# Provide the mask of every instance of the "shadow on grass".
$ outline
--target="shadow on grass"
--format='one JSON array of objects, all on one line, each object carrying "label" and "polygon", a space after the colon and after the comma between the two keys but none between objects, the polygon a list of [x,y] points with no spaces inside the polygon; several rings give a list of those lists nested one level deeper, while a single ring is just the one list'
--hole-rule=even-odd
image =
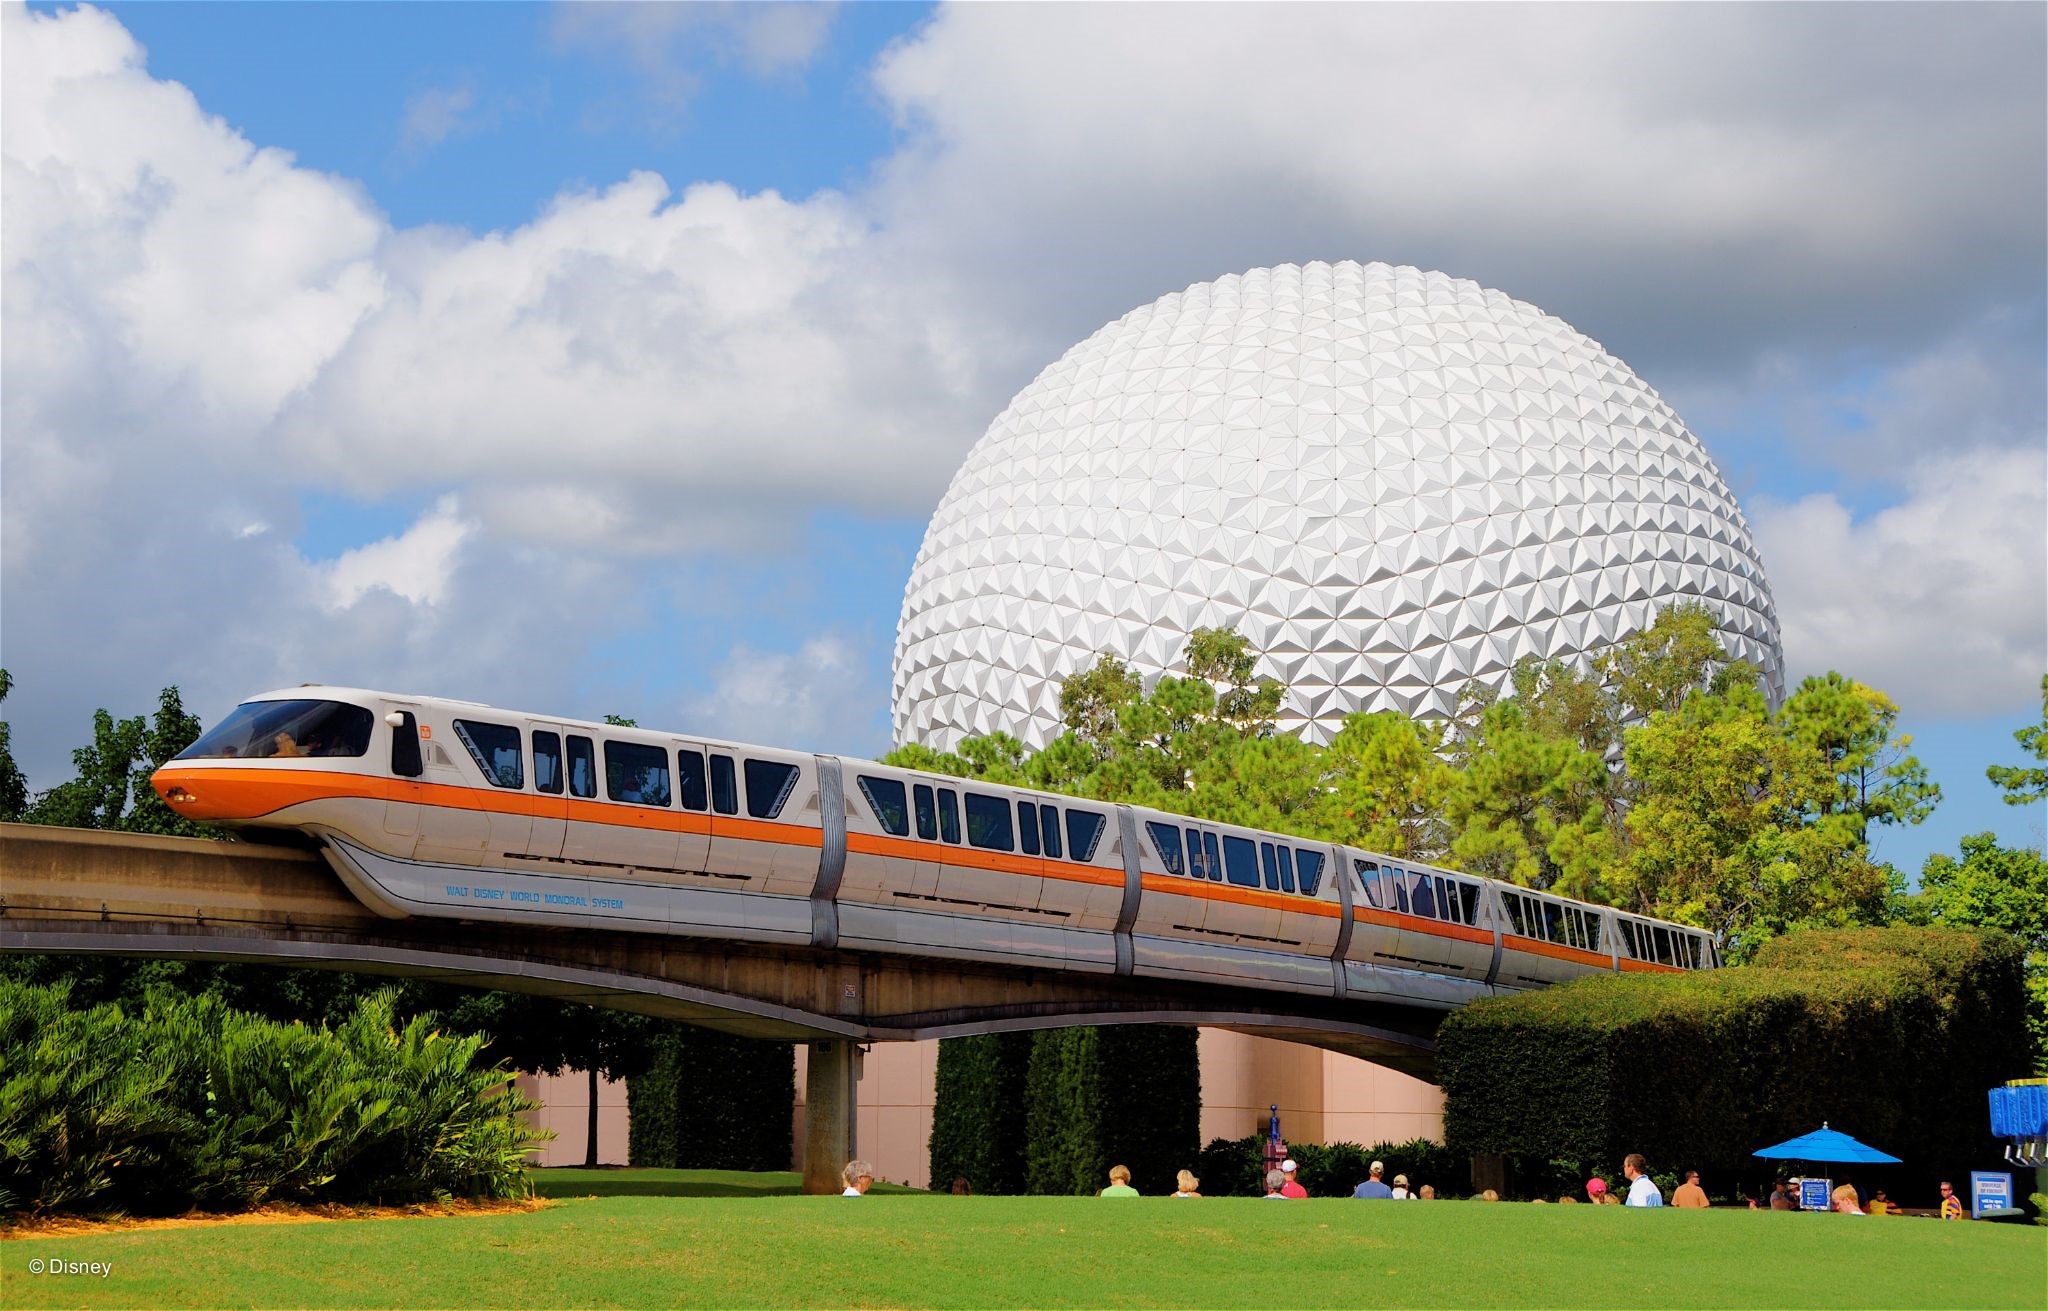
[{"label": "shadow on grass", "polygon": [[[754,1172],[722,1170],[702,1170],[610,1168],[548,1168],[531,1170],[536,1194],[548,1198],[654,1196],[714,1198],[803,1196],[801,1176],[794,1171]],[[922,1194],[924,1190],[876,1182],[871,1191],[877,1194]]]}]

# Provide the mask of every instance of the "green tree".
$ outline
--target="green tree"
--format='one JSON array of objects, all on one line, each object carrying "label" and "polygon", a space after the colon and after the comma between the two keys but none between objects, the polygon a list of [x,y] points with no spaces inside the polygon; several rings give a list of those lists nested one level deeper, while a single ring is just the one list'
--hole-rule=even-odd
[{"label": "green tree", "polygon": [[1256,654],[1249,640],[1232,629],[1199,627],[1190,637],[1183,654],[1189,677],[1209,684],[1216,693],[1213,716],[1243,736],[1256,737],[1270,735],[1287,689],[1274,678],[1255,676]]},{"label": "green tree", "polygon": [[184,710],[177,686],[163,688],[155,715],[147,720],[140,715],[118,721],[104,708],[95,711],[92,742],[72,752],[76,776],[37,796],[23,817],[33,823],[184,836],[224,837],[218,828],[186,820],[169,809],[149,786],[149,776],[200,736],[201,722]]},{"label": "green tree", "polygon": [[[0,821],[17,821],[23,817],[28,807],[28,793],[26,779],[11,754],[11,728],[5,721],[0,721]],[[0,668],[0,702],[4,702],[12,687],[11,675],[4,668]]]},{"label": "green tree", "polygon": [[2048,797],[2048,675],[2044,675],[2041,686],[2043,715],[2042,722],[2015,730],[2014,736],[2024,750],[2040,763],[2029,766],[1992,765],[1986,768],[1987,778],[2004,791],[2006,804],[2029,805]]},{"label": "green tree", "polygon": [[1894,733],[1899,709],[1887,695],[1833,671],[1805,679],[1777,713],[1779,727],[1798,747],[1815,754],[1833,779],[1832,785],[1817,790],[1812,802],[1822,818],[1846,813],[1857,818],[1859,838],[1867,839],[1869,824],[1915,825],[1930,815],[1942,795],[1917,758],[1907,753],[1912,736]]},{"label": "green tree", "polygon": [[2018,938],[2027,950],[2028,1023],[2038,1069],[2048,1070],[2048,863],[2038,849],[2001,847],[1993,833],[1985,832],[1962,838],[1959,857],[1938,853],[1925,860],[1920,877],[1921,890],[1907,917],[1941,924],[1999,929]]},{"label": "green tree", "polygon": [[1462,869],[1526,886],[1554,889],[1568,895],[1595,896],[1616,844],[1605,818],[1610,775],[1603,756],[1536,722],[1520,699],[1510,698],[1487,703],[1453,750],[1458,771],[1445,799],[1445,813],[1452,835],[1450,854]]},{"label": "green tree", "polygon": [[1675,712],[1692,692],[1752,679],[1755,671],[1742,663],[1731,661],[1716,634],[1718,615],[1701,602],[1680,602],[1660,611],[1650,627],[1624,639],[1595,662],[1600,681],[1611,690],[1623,715],[1638,723],[1659,712]]},{"label": "green tree", "polygon": [[1414,720],[1396,711],[1349,715],[1325,752],[1331,786],[1327,834],[1316,835],[1392,855],[1421,860],[1441,860],[1450,848],[1451,830],[1445,818],[1446,803],[1459,778],[1444,758],[1444,728]]}]

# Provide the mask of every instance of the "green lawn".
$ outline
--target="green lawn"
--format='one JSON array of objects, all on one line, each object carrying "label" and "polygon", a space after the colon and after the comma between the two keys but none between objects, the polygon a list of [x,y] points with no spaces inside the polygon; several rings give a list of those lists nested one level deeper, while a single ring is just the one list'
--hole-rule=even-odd
[{"label": "green lawn", "polygon": [[[883,1195],[865,1198],[616,1196],[564,1201],[542,1212],[445,1218],[230,1225],[0,1242],[0,1306],[61,1307],[935,1306],[1334,1307],[2042,1307],[2048,1299],[2048,1229],[1972,1223],[1726,1211],[1694,1212],[1459,1202],[1404,1205],[1330,1201],[1000,1198]],[[111,1262],[110,1277],[29,1275],[30,1261]]]}]

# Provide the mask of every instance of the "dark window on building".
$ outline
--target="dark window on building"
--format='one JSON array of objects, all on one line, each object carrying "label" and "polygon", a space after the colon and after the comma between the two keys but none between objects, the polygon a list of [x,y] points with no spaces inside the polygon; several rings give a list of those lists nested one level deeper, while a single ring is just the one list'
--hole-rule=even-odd
[{"label": "dark window on building", "polygon": [[1148,821],[1146,827],[1167,873],[1177,876],[1184,874],[1181,832],[1177,825]]},{"label": "dark window on building", "polygon": [[1377,863],[1354,858],[1354,872],[1358,887],[1363,894],[1367,903],[1373,907],[1384,909],[1380,873]]},{"label": "dark window on building", "polygon": [[941,836],[944,842],[956,844],[960,842],[960,826],[957,794],[953,789],[940,788],[937,793]]},{"label": "dark window on building", "polygon": [[459,719],[454,721],[454,730],[488,782],[500,788],[520,789],[523,785],[521,733],[515,727]]},{"label": "dark window on building", "polygon": [[1096,848],[1105,826],[1104,817],[1097,813],[1070,807],[1066,812],[1066,819],[1069,857],[1075,861],[1088,864],[1093,861]]},{"label": "dark window on building", "polygon": [[746,758],[744,764],[748,814],[755,819],[773,819],[779,816],[799,776],[799,766],[787,763]]},{"label": "dark window on building", "polygon": [[937,814],[932,787],[920,784],[913,787],[917,836],[927,840],[937,839]]},{"label": "dark window on building", "polygon": [[596,794],[596,772],[595,749],[592,739],[578,735],[570,735],[567,740],[568,778],[571,795],[581,798],[593,798]]},{"label": "dark window on building", "polygon": [[667,808],[670,803],[670,776],[667,753],[664,749],[648,745],[607,740],[604,744],[605,771],[608,797],[614,801]]},{"label": "dark window on building", "polygon": [[1015,844],[1009,805],[1004,798],[969,792],[965,796],[968,843],[975,847],[1006,852],[1014,850]]},{"label": "dark window on building", "polygon": [[536,730],[532,736],[534,784],[536,792],[559,795],[563,790],[560,735],[554,732]]},{"label": "dark window on building", "polygon": [[1225,836],[1222,843],[1226,880],[1234,885],[1255,888],[1260,885],[1256,846],[1251,840],[1233,836]]},{"label": "dark window on building", "polygon": [[1062,858],[1062,845],[1058,810],[1054,805],[1041,803],[1039,807],[1044,850],[1044,854],[1049,858],[1056,859]]},{"label": "dark window on building", "polygon": [[885,832],[895,836],[907,836],[909,832],[909,818],[905,786],[901,781],[862,775],[858,777],[858,785],[870,808]]},{"label": "dark window on building", "polygon": [[1315,896],[1319,889],[1321,873],[1325,858],[1322,853],[1303,849],[1296,849],[1296,855],[1299,874],[1300,890],[1304,895]]},{"label": "dark window on building", "polygon": [[1017,804],[1018,818],[1018,836],[1020,848],[1025,854],[1035,856],[1040,854],[1038,817],[1035,803],[1020,800]]},{"label": "dark window on building", "polygon": [[704,753],[694,750],[679,750],[677,758],[680,796],[682,805],[687,810],[702,812],[708,808],[708,784]]},{"label": "dark window on building", "polygon": [[736,772],[733,757],[721,754],[713,754],[710,759],[713,809],[717,814],[731,815],[736,814],[738,809],[738,796]]}]

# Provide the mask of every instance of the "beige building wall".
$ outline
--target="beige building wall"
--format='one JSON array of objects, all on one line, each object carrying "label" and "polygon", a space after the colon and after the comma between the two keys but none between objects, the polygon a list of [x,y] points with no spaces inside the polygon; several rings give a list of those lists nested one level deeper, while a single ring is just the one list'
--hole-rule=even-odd
[{"label": "beige building wall", "polygon": [[[517,1091],[542,1105],[525,1116],[530,1124],[555,1131],[556,1137],[529,1156],[532,1163],[542,1166],[580,1166],[585,1162],[588,1131],[589,1085],[587,1072],[578,1071],[556,1076],[519,1075],[514,1084]],[[627,1162],[628,1126],[626,1083],[599,1078],[599,1164],[622,1165]]]}]

